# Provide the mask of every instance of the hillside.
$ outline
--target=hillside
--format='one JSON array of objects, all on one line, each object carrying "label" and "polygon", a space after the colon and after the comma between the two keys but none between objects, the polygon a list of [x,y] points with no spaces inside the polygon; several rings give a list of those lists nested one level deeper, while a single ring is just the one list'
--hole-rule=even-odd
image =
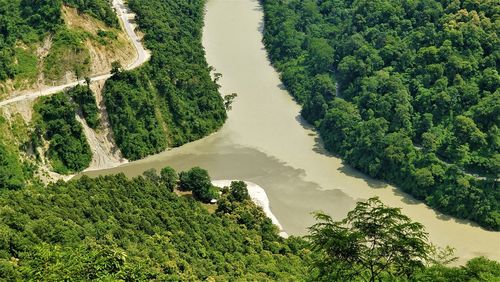
[{"label": "hillside", "polygon": [[288,90],[302,106],[302,116],[317,128],[327,149],[343,158],[345,162],[375,178],[386,180],[438,210],[458,217],[472,220],[489,229],[500,230],[500,196],[498,182],[500,169],[499,138],[500,123],[498,57],[500,43],[495,25],[498,20],[498,4],[494,1],[349,1],[264,1],[265,21],[264,40],[271,59]]},{"label": "hillside", "polygon": [[128,4],[131,10],[137,15],[136,19],[140,29],[145,35],[145,45],[153,53],[150,62],[137,70],[121,72],[108,80],[104,88],[103,96],[117,145],[127,159],[135,160],[162,151],[166,148],[178,146],[201,138],[219,129],[226,119],[226,114],[221,96],[218,91],[219,86],[210,77],[210,69],[205,59],[203,47],[201,43],[204,7],[205,1],[200,0],[190,1],[130,0]]},{"label": "hillside", "polygon": [[4,12],[0,11],[1,25],[0,53],[3,57],[0,67],[0,98],[13,97],[27,93],[33,89],[38,89],[61,84],[88,76],[106,73],[111,69],[111,62],[119,61],[126,65],[132,62],[135,52],[124,32],[120,28],[117,18],[110,5],[105,1],[89,1],[85,4],[68,0],[63,2],[59,1],[54,1],[41,4],[31,1],[11,1],[0,5]]},{"label": "hillside", "polygon": [[[84,76],[107,73],[111,69],[113,76],[103,84],[99,81],[85,81],[90,87],[84,91],[82,85],[62,91],[49,98],[39,98],[31,104],[30,97],[37,98],[37,92],[29,93],[26,100],[14,98],[1,110],[7,120],[20,112],[31,136],[28,141],[12,140],[23,152],[19,161],[39,168],[37,174],[44,182],[84,170],[103,168],[122,163],[127,159],[136,160],[161,151],[168,147],[177,146],[201,138],[218,129],[226,119],[226,113],[217,85],[210,76],[210,69],[205,61],[201,38],[203,1],[199,1],[192,7],[187,3],[168,3],[158,2],[155,10],[151,3],[133,2],[128,3],[137,10],[137,21],[146,33],[146,43],[153,53],[152,61],[137,69],[125,70],[128,63],[133,57],[128,53],[130,45],[123,32],[100,21],[99,16],[90,10],[80,10],[55,3],[52,8],[60,7],[62,23],[56,24],[51,32],[46,33],[51,43],[43,60],[40,76],[56,78],[62,75],[68,79],[51,82],[57,85],[66,85],[70,75]],[[185,5],[197,13],[189,13],[192,21],[183,21],[183,15],[169,16],[170,10],[168,5]],[[151,26],[150,19],[158,17],[168,19],[180,29],[177,35],[163,26]],[[182,36],[183,40],[179,41],[169,37],[154,39],[154,32],[171,32],[173,36]],[[23,94],[13,91],[8,96]],[[84,94],[77,97],[71,93]],[[176,54],[170,50],[179,50]]]},{"label": "hillside", "polygon": [[43,187],[33,187],[17,192],[5,192],[0,195],[0,242],[0,279],[42,279],[46,281],[102,279],[109,280],[123,279],[129,281],[162,280],[190,281],[197,280],[226,281],[234,279],[253,280],[302,280],[307,270],[303,262],[308,256],[307,250],[303,249],[304,242],[299,239],[282,239],[277,234],[277,229],[252,202],[241,203],[238,213],[247,212],[249,217],[244,217],[237,214],[210,214],[205,208],[188,196],[180,198],[163,184],[152,179],[138,178],[129,181],[122,175],[93,179],[86,178],[66,183],[60,182]]}]

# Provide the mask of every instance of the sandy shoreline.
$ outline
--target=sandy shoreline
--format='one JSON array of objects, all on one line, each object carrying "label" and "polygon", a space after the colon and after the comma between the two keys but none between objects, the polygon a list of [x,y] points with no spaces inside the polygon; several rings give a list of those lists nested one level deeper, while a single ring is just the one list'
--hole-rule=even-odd
[{"label": "sandy shoreline", "polygon": [[[270,202],[266,193],[264,189],[260,186],[252,182],[244,181],[247,185],[249,195],[254,203],[262,208],[267,217],[270,218],[273,223],[278,227],[280,236],[286,238],[289,236],[284,230],[282,226],[276,217],[271,211]],[[212,181],[213,186],[222,187],[227,186],[229,187],[232,181],[238,181],[236,180],[216,180]]]}]

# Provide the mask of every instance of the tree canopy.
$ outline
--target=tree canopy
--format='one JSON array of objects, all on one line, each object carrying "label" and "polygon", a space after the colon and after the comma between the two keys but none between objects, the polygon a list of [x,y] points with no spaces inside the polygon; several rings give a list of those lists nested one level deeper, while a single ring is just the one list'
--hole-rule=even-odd
[{"label": "tree canopy", "polygon": [[205,59],[203,47],[201,43],[201,32],[203,24],[203,14],[205,1],[200,0],[192,1],[130,0],[128,4],[132,11],[137,15],[136,19],[140,28],[145,34],[145,44],[152,53],[151,60],[138,70],[117,72],[105,85],[104,97],[116,141],[125,157],[135,160],[162,151],[168,146],[178,146],[203,137],[219,129],[227,118],[223,100],[218,91],[218,86],[210,76],[210,69]]},{"label": "tree canopy", "polygon": [[[35,110],[39,118],[35,120],[35,140],[42,140],[42,137],[49,142],[49,147],[47,152],[47,156],[55,172],[64,174],[68,174],[81,171],[88,167],[92,159],[92,152],[85,135],[82,126],[75,118],[77,106],[66,93],[59,93],[48,97],[42,97],[35,105]],[[44,146],[42,142],[35,142],[34,147]]]},{"label": "tree canopy", "polygon": [[179,196],[164,187],[160,178],[146,178],[140,177],[129,180],[123,174],[92,179],[87,177],[67,182],[59,182],[43,187],[31,187],[18,191],[0,193],[0,280],[36,280],[55,281],[66,280],[189,281],[212,280],[221,281],[236,280],[266,281],[277,280],[302,281],[307,270],[303,260],[309,256],[304,240],[297,238],[283,239],[277,235],[277,230],[263,212],[250,201],[239,203],[240,210],[252,214],[253,226],[245,225],[235,220],[236,213],[209,213],[207,209],[192,198]]},{"label": "tree canopy", "polygon": [[344,220],[336,222],[329,215],[322,213],[316,213],[316,219],[320,221],[311,227],[309,236],[314,250],[318,250],[319,254],[313,267],[317,270],[317,279],[323,281],[349,281],[361,278],[365,281],[379,281],[383,277],[399,277],[410,279],[419,269],[423,269],[428,256],[430,246],[427,240],[427,236],[422,225],[411,221],[411,219],[401,213],[399,209],[388,207],[382,204],[378,198],[372,198],[365,202],[359,202],[355,208],[350,212]]},{"label": "tree canopy", "polygon": [[295,0],[283,1],[261,0],[265,11],[264,41],[272,62],[281,74],[281,79],[291,94],[302,106],[302,116],[318,129],[327,149],[339,155],[349,164],[373,177],[388,181],[440,211],[462,218],[470,219],[489,229],[500,230],[499,147],[498,141],[500,122],[498,58],[500,42],[495,24],[499,14],[497,1],[405,0],[356,1],[346,0]]}]

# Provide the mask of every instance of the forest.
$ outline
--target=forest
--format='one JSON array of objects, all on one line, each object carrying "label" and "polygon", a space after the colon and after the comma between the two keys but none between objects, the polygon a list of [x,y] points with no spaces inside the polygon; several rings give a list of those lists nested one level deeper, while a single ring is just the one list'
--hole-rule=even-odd
[{"label": "forest", "polygon": [[[207,172],[198,167],[179,174],[166,166],[159,175],[153,170],[130,180],[122,174],[91,179],[85,176],[68,182],[59,181],[44,187],[38,184],[28,186],[24,189],[1,191],[0,199],[0,280],[33,280],[56,281],[66,280],[187,281],[375,281],[379,279],[398,281],[489,281],[500,275],[500,264],[483,258],[475,258],[462,267],[446,267],[444,261],[434,260],[422,226],[401,214],[399,210],[385,206],[375,198],[361,203],[341,222],[334,222],[326,215],[317,214],[318,223],[311,227],[311,235],[304,238],[297,237],[283,238],[278,235],[278,229],[250,199],[245,182],[234,182],[223,188],[218,205],[207,205],[178,189],[212,189]],[[377,247],[369,251],[366,242],[375,239]],[[380,259],[380,250],[389,256]],[[372,265],[376,271],[369,271],[368,265]]]},{"label": "forest", "polygon": [[136,19],[141,31],[145,33],[144,41],[146,46],[153,53],[150,62],[136,70],[124,71],[119,68],[113,77],[107,81],[103,94],[116,142],[126,158],[134,160],[159,152],[168,147],[178,146],[205,136],[219,129],[227,118],[222,98],[218,91],[219,87],[210,76],[210,69],[205,59],[204,52],[201,42],[201,33],[203,22],[204,0],[189,1],[130,0],[128,4],[131,10],[137,15]]},{"label": "forest", "polygon": [[68,91],[69,93],[62,92],[48,97],[43,97],[36,103],[34,108],[36,113],[32,144],[35,150],[40,147],[44,147],[44,139],[50,144],[46,154],[54,171],[61,174],[69,174],[82,171],[89,166],[92,159],[92,152],[85,135],[82,126],[77,120],[75,116],[78,106],[70,97],[71,93],[78,92],[79,86]]},{"label": "forest", "polygon": [[461,218],[472,220],[489,229],[500,230],[500,191],[498,182],[500,169],[500,77],[498,73],[500,44],[497,32],[499,10],[497,1],[441,0],[383,0],[371,1],[329,0],[281,1],[261,0],[265,14],[264,41],[272,63],[280,73],[283,83],[302,108],[302,117],[317,128],[327,149],[341,157],[347,163],[372,177],[385,180],[442,212]]}]

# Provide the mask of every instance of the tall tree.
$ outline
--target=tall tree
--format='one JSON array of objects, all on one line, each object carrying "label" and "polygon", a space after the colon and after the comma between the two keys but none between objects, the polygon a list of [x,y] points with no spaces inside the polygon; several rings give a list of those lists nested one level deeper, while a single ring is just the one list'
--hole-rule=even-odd
[{"label": "tall tree", "polygon": [[372,198],[364,202],[359,202],[353,211],[348,213],[347,217],[341,221],[334,221],[329,215],[322,213],[317,213],[316,218],[319,222],[312,226],[308,237],[311,241],[313,250],[317,251],[318,255],[313,264],[315,271],[315,280],[322,281],[341,281],[352,280],[357,277],[367,281],[376,281],[387,276],[409,278],[419,269],[424,267],[429,246],[424,228],[420,223],[412,222],[410,218],[402,214],[400,209],[387,207],[377,198]]}]

